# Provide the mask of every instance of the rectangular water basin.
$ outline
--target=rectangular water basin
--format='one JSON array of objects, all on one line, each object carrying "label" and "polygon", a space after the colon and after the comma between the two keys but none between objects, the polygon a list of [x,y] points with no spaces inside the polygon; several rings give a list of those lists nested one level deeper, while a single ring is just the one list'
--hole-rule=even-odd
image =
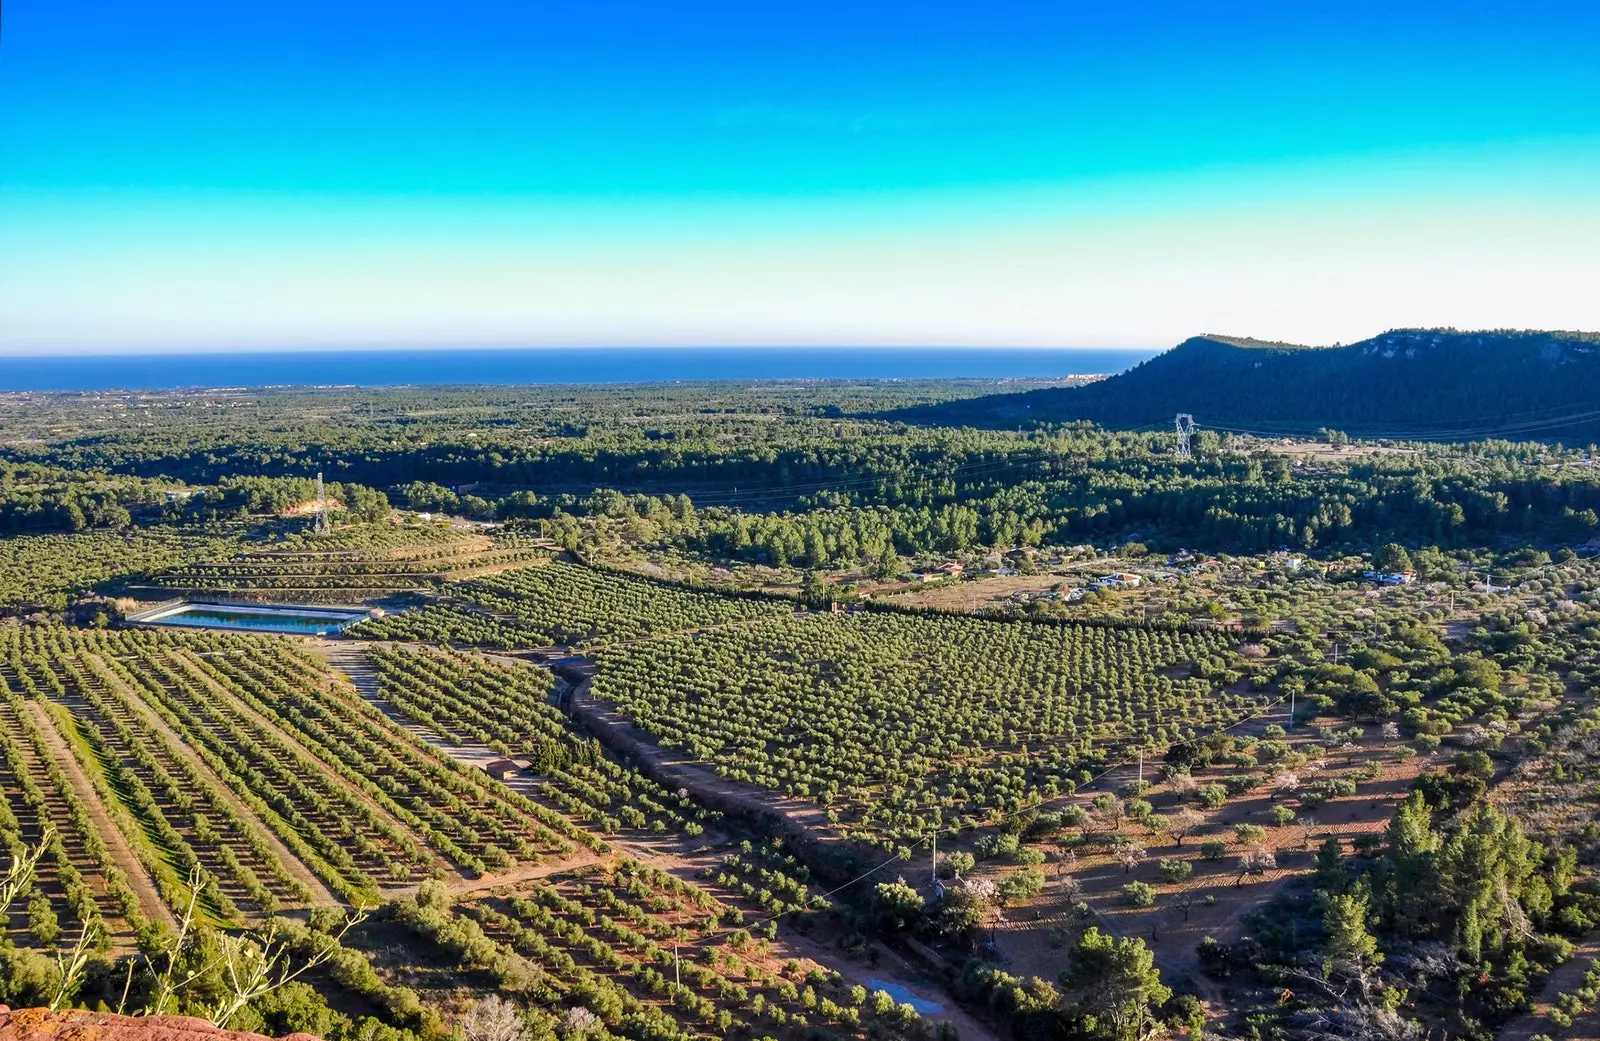
[{"label": "rectangular water basin", "polygon": [[226,630],[261,631],[315,636],[334,633],[369,617],[369,612],[298,605],[183,603],[129,619],[142,624]]}]

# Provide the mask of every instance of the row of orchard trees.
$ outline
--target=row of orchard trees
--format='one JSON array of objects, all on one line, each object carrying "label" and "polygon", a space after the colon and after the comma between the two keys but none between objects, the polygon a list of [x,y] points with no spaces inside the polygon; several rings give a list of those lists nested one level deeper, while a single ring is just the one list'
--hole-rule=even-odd
[{"label": "row of orchard trees", "polygon": [[579,645],[634,639],[662,632],[707,627],[792,611],[794,604],[772,597],[723,595],[594,568],[555,563],[544,566],[517,570],[452,586],[450,595],[484,609],[509,616],[522,626],[546,635],[546,643]]},{"label": "row of orchard trees", "polygon": [[696,806],[690,799],[670,793],[638,771],[605,757],[596,741],[576,731],[549,701],[553,683],[546,670],[500,664],[483,658],[425,650],[375,649],[373,655],[383,699],[451,744],[476,741],[503,755],[529,758],[533,770],[546,779],[541,798],[599,831],[612,832],[628,829],[674,830],[697,836],[717,814]]}]

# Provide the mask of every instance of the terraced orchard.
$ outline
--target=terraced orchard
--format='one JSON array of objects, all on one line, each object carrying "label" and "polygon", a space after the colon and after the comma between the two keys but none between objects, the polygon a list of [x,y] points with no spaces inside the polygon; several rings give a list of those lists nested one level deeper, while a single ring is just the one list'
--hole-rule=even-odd
[{"label": "terraced orchard", "polygon": [[546,643],[585,646],[632,640],[679,630],[713,627],[764,616],[791,613],[794,605],[772,598],[727,596],[581,566],[556,563],[544,567],[518,570],[454,586],[451,594],[482,609],[500,614],[548,636]]},{"label": "terraced orchard", "polygon": [[[291,907],[337,902],[376,904],[384,887],[459,873],[470,876],[563,855],[599,843],[557,812],[449,760],[384,717],[300,644],[279,638],[191,632],[103,631],[0,625],[4,784],[28,819],[0,820],[5,839],[36,837],[46,816],[60,837],[50,884],[76,919],[95,913],[136,926],[146,917],[187,903],[190,878],[198,878],[205,914],[218,923],[242,924]],[[120,866],[106,850],[113,842],[126,848]],[[152,894],[142,906],[134,890],[140,885]]]},{"label": "terraced orchard", "polygon": [[368,599],[407,591],[431,589],[450,581],[546,560],[550,552],[534,542],[512,534],[493,537],[432,525],[401,525],[381,524],[339,529],[328,535],[305,534],[267,548],[216,561],[190,564],[160,573],[151,579],[156,587],[185,593],[314,601]]},{"label": "terraced orchard", "polygon": [[158,530],[37,535],[0,538],[0,608],[38,605],[64,607],[68,596],[91,588],[112,579],[158,569],[178,567],[195,560],[222,558],[235,551],[235,544],[227,540]]},{"label": "terraced orchard", "polygon": [[919,837],[936,821],[974,823],[1070,791],[1107,759],[1137,747],[1160,747],[1184,734],[1236,722],[1257,708],[1257,699],[1223,689],[1222,660],[1232,640],[1223,633],[1059,625],[881,613],[790,615],[741,626],[684,633],[600,651],[593,693],[633,718],[664,745],[710,763],[723,775],[819,802],[830,808],[829,820],[853,836],[886,841]]},{"label": "terraced orchard", "polygon": [[474,607],[435,602],[401,612],[363,621],[345,631],[347,635],[362,639],[427,643],[492,650],[513,650],[550,646],[553,641],[546,632],[507,617],[490,615]]},{"label": "terraced orchard", "polygon": [[0,842],[8,855],[16,855],[50,837],[30,892],[23,895],[27,913],[10,922],[9,939],[17,946],[47,945],[85,924],[98,925],[97,936],[104,947],[115,938],[126,940],[149,922],[139,896],[101,833],[101,826],[92,809],[77,792],[24,698],[9,693],[0,704],[0,784],[8,797],[0,805]]}]

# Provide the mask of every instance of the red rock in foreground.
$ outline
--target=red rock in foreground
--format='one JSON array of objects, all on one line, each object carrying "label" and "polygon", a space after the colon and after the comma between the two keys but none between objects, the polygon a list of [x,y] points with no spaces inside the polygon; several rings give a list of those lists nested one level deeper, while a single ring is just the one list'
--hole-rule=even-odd
[{"label": "red rock in foreground", "polygon": [[[52,1011],[40,1008],[15,1010],[0,1004],[0,1041],[34,1041],[39,1038],[57,1041],[272,1041],[260,1034],[222,1030],[201,1019],[179,1016],[129,1017],[83,1010]],[[282,1041],[318,1041],[310,1035],[295,1032]]]}]

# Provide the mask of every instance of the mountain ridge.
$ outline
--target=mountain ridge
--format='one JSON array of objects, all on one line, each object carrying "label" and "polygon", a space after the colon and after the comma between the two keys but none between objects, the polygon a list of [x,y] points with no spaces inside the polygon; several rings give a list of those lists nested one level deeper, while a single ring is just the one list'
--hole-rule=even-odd
[{"label": "mountain ridge", "polygon": [[1336,429],[1358,436],[1429,440],[1470,440],[1488,437],[1541,440],[1600,437],[1600,333],[1571,331],[1419,329],[1393,329],[1354,344],[1318,347],[1223,334],[1197,335],[1125,372],[1085,386],[993,395],[896,411],[888,417],[912,422],[993,427],[1037,426],[1084,420],[1121,428],[1170,424],[1176,412],[1191,413],[1199,426],[1273,435]]}]

